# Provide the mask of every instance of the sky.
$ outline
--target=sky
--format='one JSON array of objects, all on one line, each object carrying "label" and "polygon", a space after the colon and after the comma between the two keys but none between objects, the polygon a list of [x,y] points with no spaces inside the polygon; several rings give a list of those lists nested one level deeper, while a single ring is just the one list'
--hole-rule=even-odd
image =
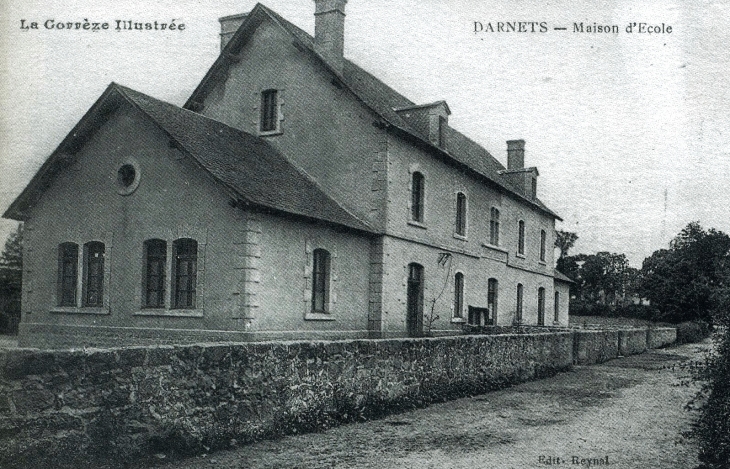
[{"label": "sky", "polygon": [[[446,100],[452,112],[448,123],[488,149],[497,159],[506,164],[506,140],[526,139],[525,164],[539,168],[538,196],[564,219],[556,227],[579,234],[573,253],[617,252],[626,254],[633,266],[640,267],[644,258],[666,245],[689,221],[730,233],[730,130],[728,124],[730,110],[730,0],[610,0],[594,2],[518,0],[349,0],[346,9],[345,55],[418,104]],[[112,81],[181,106],[218,56],[220,17],[249,11],[256,3],[248,0],[74,1],[4,0],[0,8],[0,210],[4,211],[75,124]],[[310,33],[314,33],[313,0],[269,0],[263,3]],[[116,20],[167,23],[173,21],[186,27],[181,31],[114,31]],[[110,30],[96,32],[45,28],[45,22],[110,22]],[[499,32],[498,22],[544,22],[546,33]],[[574,32],[574,24],[618,25],[619,34]],[[664,28],[664,33],[625,32],[635,22]],[[1,220],[0,240],[16,227],[16,222]],[[475,22],[491,26],[496,31],[475,33]],[[39,29],[20,29],[37,21]]]}]

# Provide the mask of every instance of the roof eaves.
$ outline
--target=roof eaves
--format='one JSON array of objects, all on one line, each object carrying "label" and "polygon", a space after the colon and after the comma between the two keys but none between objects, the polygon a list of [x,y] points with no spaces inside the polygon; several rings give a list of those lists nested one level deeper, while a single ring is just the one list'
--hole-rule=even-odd
[{"label": "roof eaves", "polygon": [[[114,83],[116,88],[132,106],[145,116],[172,141],[179,142],[177,138],[157,119],[153,116],[130,95],[127,91],[144,94],[128,88]],[[195,154],[180,144],[177,148],[192,159],[198,167],[204,171],[211,178],[223,186],[225,192],[234,200],[242,196],[237,190],[215,176],[203,163]],[[182,111],[196,114],[186,109],[180,108]],[[199,118],[205,116],[195,115]]]},{"label": "roof eaves", "polygon": [[[194,102],[194,98],[204,89],[204,85],[211,79],[217,69],[221,67],[225,56],[229,49],[242,33],[253,21],[254,13],[263,12],[284,30],[290,34],[294,40],[315,57],[350,91],[355,98],[383,120],[387,127],[395,128],[400,132],[418,140],[433,150],[444,155],[449,159],[494,183],[503,190],[521,200],[558,219],[563,220],[559,216],[547,208],[534,203],[511,188],[454,157],[429,141],[424,140],[416,131],[404,125],[395,122],[372,106],[351,86],[345,76],[334,67],[329,64],[327,60],[315,51],[312,45],[304,42],[298,38],[298,33],[310,39],[310,35],[272,10],[260,3],[257,3],[221,53],[209,71],[183,107],[186,108]],[[442,102],[448,107],[444,100],[421,106],[432,106]],[[382,83],[378,78],[366,72],[376,80]]]},{"label": "roof eaves", "polygon": [[72,143],[80,137],[81,131],[91,118],[95,114],[99,111],[103,104],[108,99],[112,92],[116,90],[118,85],[112,81],[100,96],[86,112],[36,172],[29,182],[26,186],[5,211],[1,217],[21,221],[25,220],[25,215],[21,206],[35,195],[39,195],[42,190],[43,180],[53,168],[56,163],[66,155],[64,150],[71,147]]},{"label": "roof eaves", "polygon": [[576,282],[569,278],[569,277],[558,270],[557,269],[553,269],[554,273],[554,279],[560,281],[567,283],[576,283]]},{"label": "roof eaves", "polygon": [[415,104],[411,106],[398,107],[392,109],[396,112],[400,112],[410,110],[428,108],[432,108],[441,105],[443,105],[446,109],[447,114],[451,115],[451,111],[446,101],[444,100],[440,100],[435,102],[422,104]]},{"label": "roof eaves", "polygon": [[456,164],[461,168],[473,173],[495,185],[499,189],[505,191],[509,194],[547,214],[561,221],[561,217],[551,210],[520,194],[499,181],[497,181],[486,174],[477,170],[470,165],[460,161],[445,150],[433,144],[411,131],[390,123],[389,128],[393,129],[403,134],[408,138],[413,139],[418,143],[442,158]]},{"label": "roof eaves", "polygon": [[[239,200],[243,199],[248,204],[269,209],[281,213],[288,213],[299,216],[320,221],[339,225],[365,232],[372,233],[377,233],[370,225],[353,214],[339,203],[338,201],[328,195],[326,191],[309,175],[288,160],[287,162],[294,170],[311,183],[328,199],[347,215],[353,219],[355,223],[315,217],[297,210],[291,209],[284,210],[279,208],[254,201],[214,175],[200,159],[193,152],[186,148],[180,143],[181,150],[191,157],[196,163],[202,169],[214,179],[224,186],[232,199]],[[169,138],[177,141],[176,137],[161,123],[151,115],[132,97],[125,91],[129,90],[120,86],[120,92],[138,109],[158,126]],[[237,132],[243,132],[220,122],[198,114],[183,108],[178,108],[183,112],[193,114],[194,118],[208,120]]]}]

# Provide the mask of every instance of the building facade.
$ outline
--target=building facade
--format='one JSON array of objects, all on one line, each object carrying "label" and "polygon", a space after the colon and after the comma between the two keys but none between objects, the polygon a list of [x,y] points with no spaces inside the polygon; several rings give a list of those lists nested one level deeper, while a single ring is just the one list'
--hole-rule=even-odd
[{"label": "building facade", "polygon": [[446,102],[415,104],[343,56],[345,0],[316,0],[314,38],[260,3],[248,14],[221,18],[221,54],[182,109],[113,83],[72,130],[4,215],[25,222],[26,243],[21,344],[47,346],[305,338],[382,337],[458,333],[463,324],[507,324],[568,325],[566,281],[552,269],[556,215],[538,199],[538,169],[524,167],[525,141],[507,141],[508,165],[504,167],[486,150],[448,125],[450,110]]}]

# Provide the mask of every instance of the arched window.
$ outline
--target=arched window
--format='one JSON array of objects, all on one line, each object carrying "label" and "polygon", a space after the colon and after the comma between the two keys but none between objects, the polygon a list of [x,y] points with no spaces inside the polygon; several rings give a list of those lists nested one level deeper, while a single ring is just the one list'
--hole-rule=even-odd
[{"label": "arched window", "polygon": [[560,307],[559,309],[560,301],[560,296],[559,292],[555,291],[554,304],[554,320],[555,322],[559,322],[559,313]]},{"label": "arched window", "polygon": [[543,326],[545,325],[545,289],[541,287],[538,290],[538,325]]},{"label": "arched window", "polygon": [[517,284],[516,312],[516,316],[515,317],[517,323],[522,322],[523,312],[523,284]]},{"label": "arched window", "polygon": [[77,275],[78,267],[78,255],[79,247],[76,243],[67,242],[59,245],[58,254],[58,271],[57,294],[57,306],[76,306]]},{"label": "arched window", "polygon": [[173,304],[173,308],[195,308],[196,302],[197,268],[197,243],[194,239],[183,238],[173,241],[173,264],[172,268]]},{"label": "arched window", "polygon": [[518,224],[518,254],[523,255],[525,254],[525,222],[521,219]]},{"label": "arched window", "polygon": [[497,325],[497,312],[498,290],[498,281],[494,278],[490,278],[488,281],[487,304],[489,312],[489,316],[490,324]]},{"label": "arched window", "polygon": [[461,236],[465,236],[466,232],[467,208],[467,201],[466,197],[464,193],[458,192],[456,199],[456,211],[455,230],[456,234]]},{"label": "arched window", "polygon": [[315,249],[313,253],[312,290],[312,312],[321,313],[329,313],[329,308],[330,271],[331,267],[330,253],[326,250],[322,249]]},{"label": "arched window", "polygon": [[425,180],[423,175],[419,172],[414,172],[412,176],[411,193],[411,217],[413,221],[420,222],[424,222],[424,200]]},{"label": "arched window", "polygon": [[156,239],[151,239],[144,242],[145,256],[144,295],[143,306],[147,308],[163,308],[165,305],[165,294],[167,251],[167,244],[164,240]]},{"label": "arched window", "polygon": [[464,277],[463,273],[459,272],[455,274],[455,283],[454,290],[455,294],[454,299],[454,317],[459,318],[463,317],[464,293]]},{"label": "arched window", "polygon": [[261,93],[261,111],[260,130],[263,132],[269,132],[276,131],[278,126],[278,93],[276,89],[267,89]]},{"label": "arched window", "polygon": [[84,255],[85,259],[84,266],[84,296],[83,307],[103,307],[104,271],[104,263],[105,245],[100,242],[89,242],[84,245]]},{"label": "arched window", "polygon": [[494,207],[491,208],[490,227],[490,244],[495,246],[499,246],[499,223],[500,213],[498,209]]},{"label": "arched window", "polygon": [[540,237],[540,261],[545,261],[546,259],[546,232],[545,230],[541,230]]}]

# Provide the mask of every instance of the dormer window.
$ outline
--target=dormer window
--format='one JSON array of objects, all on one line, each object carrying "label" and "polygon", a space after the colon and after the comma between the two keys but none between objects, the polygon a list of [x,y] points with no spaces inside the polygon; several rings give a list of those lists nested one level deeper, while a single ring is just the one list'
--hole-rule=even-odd
[{"label": "dormer window", "polygon": [[279,100],[278,91],[275,89],[269,89],[261,92],[261,99],[260,132],[275,132],[279,130],[278,126],[279,122]]}]

